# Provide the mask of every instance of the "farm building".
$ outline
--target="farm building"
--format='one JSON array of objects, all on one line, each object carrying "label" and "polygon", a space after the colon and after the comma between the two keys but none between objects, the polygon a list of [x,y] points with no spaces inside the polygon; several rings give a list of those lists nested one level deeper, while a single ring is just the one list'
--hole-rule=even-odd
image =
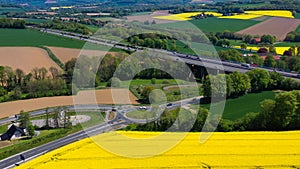
[{"label": "farm building", "polygon": [[0,136],[1,140],[9,140],[18,139],[24,136],[26,136],[24,129],[22,129],[13,124],[8,130],[8,131]]}]

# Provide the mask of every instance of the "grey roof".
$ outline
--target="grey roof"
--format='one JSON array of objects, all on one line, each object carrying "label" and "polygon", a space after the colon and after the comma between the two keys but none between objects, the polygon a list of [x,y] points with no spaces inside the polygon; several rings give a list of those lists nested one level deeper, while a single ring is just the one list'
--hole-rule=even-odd
[{"label": "grey roof", "polygon": [[12,136],[14,135],[16,131],[20,132],[22,136],[25,136],[26,135],[23,129],[22,129],[18,127],[13,124],[8,130],[8,131],[0,136],[1,138],[1,140],[11,140]]}]

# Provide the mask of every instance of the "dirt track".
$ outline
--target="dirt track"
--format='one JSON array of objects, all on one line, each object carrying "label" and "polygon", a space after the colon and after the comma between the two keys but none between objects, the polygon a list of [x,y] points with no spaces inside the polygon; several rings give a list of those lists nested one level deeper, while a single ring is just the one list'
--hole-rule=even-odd
[{"label": "dirt track", "polygon": [[0,65],[3,66],[9,66],[13,68],[14,70],[18,68],[22,70],[26,73],[30,73],[32,69],[36,67],[40,68],[44,67],[48,69],[53,66],[60,70],[60,67],[52,60],[50,58],[45,50],[39,48],[33,47],[0,47]]},{"label": "dirt track", "polygon": [[97,56],[103,56],[107,54],[116,55],[116,52],[108,52],[97,50],[88,50],[74,49],[70,48],[52,47],[48,47],[57,57],[61,62],[65,63],[69,61],[73,58],[76,58],[80,56],[86,56],[90,57]]},{"label": "dirt track", "polygon": [[[18,114],[21,110],[28,111],[36,110],[45,108],[50,107],[63,106],[77,104],[97,104],[95,103],[102,104],[138,104],[137,99],[129,90],[125,89],[105,89],[103,90],[97,90],[96,92],[92,91],[83,91],[79,92],[77,96],[68,96],[50,97],[40,98],[36,99],[24,100],[10,102],[0,103],[0,118],[11,116]],[[91,96],[96,95],[96,99]],[[74,104],[73,98],[76,102]]]},{"label": "dirt track", "polygon": [[261,36],[265,34],[276,36],[277,40],[284,40],[286,36],[289,32],[293,31],[298,27],[300,23],[300,19],[279,18],[278,18],[274,17],[271,18],[265,21],[250,27],[236,33],[243,34],[257,35]]}]

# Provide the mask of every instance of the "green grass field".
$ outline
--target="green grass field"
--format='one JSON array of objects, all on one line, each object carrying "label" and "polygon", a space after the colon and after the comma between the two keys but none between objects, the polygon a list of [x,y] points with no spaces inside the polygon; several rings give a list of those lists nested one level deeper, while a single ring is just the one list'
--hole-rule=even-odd
[{"label": "green grass field", "polygon": [[11,12],[24,12],[24,10],[20,8],[10,7],[0,7],[0,14]]},{"label": "green grass field", "polygon": [[[252,94],[248,94],[244,96],[234,99],[228,99],[226,102],[225,111],[224,109],[223,117],[224,119],[235,120],[241,118],[247,114],[247,113],[254,112],[259,112],[260,110],[260,102],[264,101],[266,99],[274,99],[275,97],[275,92],[271,91],[267,91],[265,92]],[[209,108],[210,105],[207,104],[205,105],[200,105],[204,108],[210,109]]]},{"label": "green grass field", "polygon": [[298,32],[300,32],[300,24],[295,31]]},{"label": "green grass field", "polygon": [[300,19],[300,13],[297,13],[295,16],[296,19]]},{"label": "green grass field", "polygon": [[86,43],[83,41],[78,40],[65,37],[58,36],[40,32],[36,30],[30,29],[0,29],[0,46],[30,46],[34,47],[49,46],[61,47],[72,48],[82,49],[84,46],[84,49],[94,49],[106,51],[121,52],[123,51],[120,49],[112,48],[105,46],[101,45],[97,45],[90,43]]},{"label": "green grass field", "polygon": [[270,3],[267,2],[263,2],[263,3],[249,4],[236,4],[233,6],[237,7],[252,8],[258,8],[266,5]]},{"label": "green grass field", "polygon": [[40,32],[35,30],[29,29],[0,29],[0,46],[55,46],[59,47],[78,48],[82,48],[84,44],[84,42],[83,41],[75,40],[58,36]]},{"label": "green grass field", "polygon": [[50,20],[42,19],[25,19],[23,20],[27,23],[33,23],[38,24],[36,23],[41,23],[49,21]]},{"label": "green grass field", "polygon": [[278,47],[288,47],[300,45],[300,42],[280,42],[278,43],[277,43],[273,46]]},{"label": "green grass field", "polygon": [[[214,17],[210,18],[208,18],[204,19],[189,21],[202,31],[205,32],[222,32],[226,30],[228,30],[232,32],[236,32],[244,29],[254,25],[260,22],[261,21],[248,20],[228,19],[222,19]],[[186,29],[187,27],[187,25],[182,23],[185,23],[183,22],[173,22],[175,23],[158,24],[159,27],[167,28],[171,28]]]},{"label": "green grass field", "polygon": [[130,16],[136,16],[145,15],[149,15],[153,12],[134,12],[136,13],[131,13]]},{"label": "green grass field", "polygon": [[132,111],[125,114],[130,118],[141,119],[145,119],[152,118],[156,116],[154,113],[154,112],[142,110],[137,110],[139,111]]}]

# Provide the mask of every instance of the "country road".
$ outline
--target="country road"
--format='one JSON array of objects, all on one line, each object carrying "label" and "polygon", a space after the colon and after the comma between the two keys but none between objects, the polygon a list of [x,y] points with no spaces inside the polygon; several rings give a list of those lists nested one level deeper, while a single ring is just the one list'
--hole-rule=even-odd
[{"label": "country road", "polygon": [[[110,121],[105,122],[102,124],[91,127],[57,140],[48,143],[32,149],[26,151],[12,156],[0,161],[0,169],[7,169],[15,167],[16,165],[20,165],[23,161],[20,158],[21,153],[25,157],[27,161],[37,157],[61,147],[88,137],[100,134],[106,132],[122,128],[127,125],[135,123],[138,124],[145,124],[145,123],[157,120],[160,117],[144,120],[128,118],[125,113],[138,109],[136,107],[128,106],[129,107],[121,106],[117,107],[113,106],[97,105],[83,105],[79,106],[71,106],[65,107],[66,109],[79,111],[90,110],[94,109],[97,110],[101,109],[102,110],[109,110],[116,109],[116,115],[114,119]],[[193,98],[175,102],[173,101],[171,106],[161,105],[162,108],[172,109],[194,103],[202,97],[196,97],[198,98]],[[31,116],[36,115],[41,115],[45,113],[45,110],[40,110],[29,113]],[[0,120],[0,125],[11,121],[12,120],[17,120],[14,118],[9,118]],[[52,111],[56,108],[52,108],[48,111]],[[148,109],[152,109],[149,106]]]}]

